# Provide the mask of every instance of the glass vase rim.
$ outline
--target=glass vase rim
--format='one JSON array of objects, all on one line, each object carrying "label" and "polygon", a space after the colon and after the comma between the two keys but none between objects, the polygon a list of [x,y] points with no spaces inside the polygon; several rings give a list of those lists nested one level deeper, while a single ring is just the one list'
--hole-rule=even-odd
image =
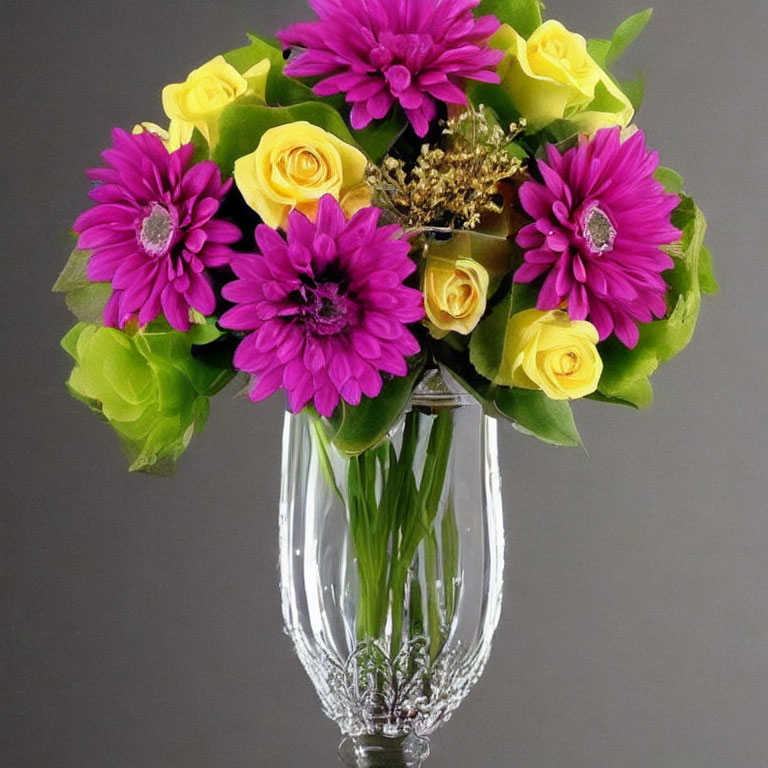
[{"label": "glass vase rim", "polygon": [[436,407],[481,406],[477,399],[458,382],[444,366],[438,363],[425,369],[414,387],[409,401],[408,410],[412,410],[415,407]]}]

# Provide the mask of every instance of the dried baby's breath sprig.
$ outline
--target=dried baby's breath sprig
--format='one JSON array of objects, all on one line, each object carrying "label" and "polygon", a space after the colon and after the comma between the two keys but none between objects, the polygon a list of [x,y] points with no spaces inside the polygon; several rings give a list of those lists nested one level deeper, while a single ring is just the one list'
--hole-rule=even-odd
[{"label": "dried baby's breath sprig", "polygon": [[410,169],[404,160],[389,156],[385,157],[380,167],[369,166],[368,181],[374,191],[374,203],[388,210],[409,230],[432,229],[476,229],[485,214],[502,212],[503,202],[498,189],[499,182],[518,178],[524,170],[523,162],[510,151],[514,139],[525,127],[523,123],[511,125],[506,131],[490,119],[484,108],[469,110],[444,122],[445,147],[423,145],[415,163]]}]

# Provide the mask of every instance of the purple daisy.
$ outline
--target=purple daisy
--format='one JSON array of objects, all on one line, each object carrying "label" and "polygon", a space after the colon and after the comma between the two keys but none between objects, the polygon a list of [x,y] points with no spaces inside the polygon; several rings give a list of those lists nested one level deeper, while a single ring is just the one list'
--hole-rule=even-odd
[{"label": "purple daisy", "polygon": [[376,397],[382,389],[381,372],[404,377],[409,369],[405,358],[417,353],[421,347],[405,324],[417,322],[425,316],[421,292],[403,285],[403,281],[417,269],[409,256],[410,246],[397,225],[378,227],[381,211],[374,207],[364,208],[347,221],[339,203],[329,194],[321,199],[315,224],[297,210],[288,215],[287,240],[264,224],[255,229],[260,255],[241,255],[231,266],[239,279],[223,287],[223,296],[237,305],[222,315],[220,325],[233,330],[250,331],[235,351],[234,366],[257,377],[250,398],[259,402],[280,388],[286,389],[290,410],[298,413],[311,399],[320,415],[330,416],[341,399],[352,405],[360,404],[361,396]]},{"label": "purple daisy", "polygon": [[356,129],[363,129],[374,119],[384,118],[396,102],[400,103],[419,137],[424,137],[437,114],[437,102],[467,105],[462,80],[468,79],[491,83],[501,82],[495,69],[505,54],[487,47],[488,40],[501,27],[494,15],[474,19],[472,10],[481,0],[310,0],[320,20],[294,25],[277,35],[285,47],[298,46],[307,49],[285,68],[286,74],[298,77],[324,77],[313,89],[320,97],[343,93],[351,106],[351,124]]},{"label": "purple daisy", "polygon": [[94,282],[111,282],[114,291],[104,311],[104,325],[122,328],[135,315],[142,326],[154,320],[162,311],[175,330],[186,331],[190,329],[190,308],[206,316],[214,313],[216,300],[207,268],[228,265],[233,254],[230,245],[242,237],[237,225],[213,218],[233,182],[222,183],[219,167],[209,160],[192,166],[194,144],[188,144],[169,154],[159,137],[147,132],[135,136],[116,128],[113,132],[113,147],[101,154],[108,167],[89,170],[87,176],[99,183],[88,195],[100,204],[84,213],[75,221],[74,230],[79,236],[78,248],[93,252],[87,266],[87,277]]},{"label": "purple daisy", "polygon": [[679,241],[682,233],[671,225],[670,215],[680,202],[678,196],[665,193],[663,185],[652,177],[658,166],[658,153],[647,151],[642,130],[623,142],[619,127],[600,130],[591,141],[583,138],[578,146],[562,154],[552,145],[547,148],[547,162],[537,162],[544,183],[529,180],[518,191],[523,209],[537,221],[521,229],[516,243],[525,250],[525,262],[515,274],[515,283],[528,283],[546,274],[537,305],[540,310],[557,309],[565,301],[572,320],[591,320],[603,341],[614,332],[623,344],[633,349],[639,341],[638,323],[646,323],[665,316],[667,286],[660,273],[674,267],[671,257],[660,248]]}]

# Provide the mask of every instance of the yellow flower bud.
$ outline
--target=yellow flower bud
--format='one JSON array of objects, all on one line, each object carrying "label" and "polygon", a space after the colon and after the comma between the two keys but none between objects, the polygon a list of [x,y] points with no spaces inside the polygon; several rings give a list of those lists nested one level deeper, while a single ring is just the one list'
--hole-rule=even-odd
[{"label": "yellow flower bud", "polygon": [[242,75],[220,55],[190,73],[184,83],[170,84],[163,89],[162,97],[164,110],[172,122],[177,121],[190,136],[193,128],[197,128],[212,148],[218,141],[218,122],[222,111],[231,104],[239,100],[250,100],[264,104],[267,78],[271,64],[267,58]]},{"label": "yellow flower bud", "polygon": [[[515,106],[533,130],[537,130],[559,119],[568,119],[577,124],[584,133],[591,134],[603,127],[628,126],[634,116],[634,110],[627,97],[588,53],[585,39],[580,35],[570,32],[557,20],[549,20],[539,27],[527,41],[508,25],[503,25],[491,42],[491,46],[505,51],[507,55],[499,67],[503,87],[507,90]],[[601,110],[588,110],[597,95],[608,106]]]},{"label": "yellow flower bud", "polygon": [[258,213],[267,225],[273,228],[285,227],[289,213],[295,208],[314,220],[320,199],[328,193],[339,199],[348,215],[370,204],[370,192],[363,184],[367,160],[362,152],[328,132],[305,121],[299,121],[272,128],[265,132],[256,151],[235,161],[234,174],[235,182],[248,205]]},{"label": "yellow flower bud", "polygon": [[438,257],[427,257],[423,287],[426,314],[432,326],[432,334],[439,338],[453,331],[463,335],[468,335],[474,330],[485,312],[489,282],[489,275],[486,269],[476,261],[466,258],[446,259]]},{"label": "yellow flower bud", "polygon": [[600,337],[592,323],[584,321],[571,321],[566,312],[557,310],[546,312],[532,309],[515,314],[508,323],[502,364],[495,383],[500,385],[543,391],[552,400],[582,399],[596,391],[604,368],[596,346]]}]

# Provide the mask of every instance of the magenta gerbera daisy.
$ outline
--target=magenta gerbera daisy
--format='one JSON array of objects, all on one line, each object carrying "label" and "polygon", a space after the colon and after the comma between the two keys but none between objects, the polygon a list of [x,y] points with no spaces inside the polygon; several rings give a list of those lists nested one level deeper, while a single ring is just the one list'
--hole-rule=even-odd
[{"label": "magenta gerbera daisy", "polygon": [[658,153],[647,151],[642,130],[623,142],[620,128],[600,130],[591,141],[583,137],[578,146],[562,154],[553,146],[547,147],[547,162],[537,162],[543,182],[529,180],[520,187],[520,201],[525,211],[537,221],[520,230],[516,243],[525,250],[525,262],[515,274],[515,282],[528,283],[546,274],[538,299],[539,310],[558,309],[565,301],[572,320],[591,320],[603,341],[613,333],[629,348],[635,348],[639,339],[638,323],[646,323],[665,316],[667,286],[661,274],[675,265],[662,246],[678,242],[682,233],[671,224],[670,215],[680,202],[678,196],[665,193],[663,185],[652,177],[658,166]]},{"label": "magenta gerbera daisy", "polygon": [[192,164],[194,145],[189,143],[173,153],[167,151],[160,138],[148,132],[133,135],[116,128],[113,132],[113,147],[102,154],[107,167],[89,170],[88,177],[99,183],[88,195],[100,204],[84,213],[75,221],[74,230],[79,236],[78,248],[93,252],[87,266],[87,277],[94,282],[110,282],[114,290],[104,312],[104,325],[123,328],[127,321],[137,316],[140,325],[145,325],[164,313],[171,326],[184,332],[190,329],[190,308],[206,316],[214,313],[216,300],[207,269],[227,265],[233,254],[230,245],[242,237],[237,225],[214,218],[232,182],[223,182],[217,165],[209,161]]},{"label": "magenta gerbera daisy", "polygon": [[297,46],[307,49],[286,67],[286,74],[298,77],[324,77],[314,88],[316,95],[328,96],[343,92],[351,106],[351,124],[356,129],[363,129],[374,119],[384,118],[397,101],[401,105],[418,135],[424,137],[437,114],[437,102],[466,105],[467,101],[463,86],[466,79],[494,83],[501,82],[495,68],[504,56],[503,52],[489,49],[486,44],[501,25],[493,15],[474,19],[472,10],[481,0],[314,0],[311,4],[320,20],[293,25],[278,35],[284,47]]},{"label": "magenta gerbera daisy", "polygon": [[223,287],[223,296],[237,305],[223,314],[220,325],[233,330],[250,331],[237,348],[233,366],[256,376],[250,399],[258,402],[283,387],[291,410],[298,413],[310,400],[321,415],[330,416],[341,399],[352,405],[360,404],[361,396],[376,397],[383,387],[381,372],[402,377],[409,371],[406,358],[417,353],[421,347],[407,326],[424,317],[422,294],[402,283],[417,268],[409,256],[410,246],[397,225],[378,227],[381,211],[374,207],[364,208],[347,221],[339,203],[330,194],[321,199],[315,224],[297,210],[288,215],[287,241],[276,231],[263,224],[255,230],[260,254],[240,256],[231,266],[239,279]]}]

